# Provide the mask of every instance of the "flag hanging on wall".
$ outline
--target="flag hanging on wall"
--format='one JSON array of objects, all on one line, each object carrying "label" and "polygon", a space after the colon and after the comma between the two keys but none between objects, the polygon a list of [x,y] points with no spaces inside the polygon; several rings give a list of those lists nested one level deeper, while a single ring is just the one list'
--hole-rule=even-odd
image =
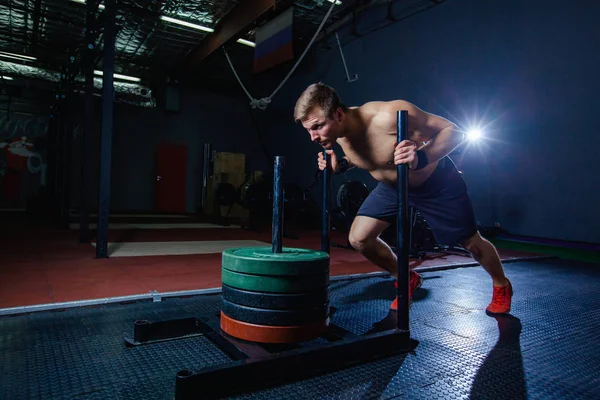
[{"label": "flag hanging on wall", "polygon": [[254,63],[253,73],[257,73],[262,72],[283,62],[293,59],[293,7],[290,8],[256,30],[255,36]]}]

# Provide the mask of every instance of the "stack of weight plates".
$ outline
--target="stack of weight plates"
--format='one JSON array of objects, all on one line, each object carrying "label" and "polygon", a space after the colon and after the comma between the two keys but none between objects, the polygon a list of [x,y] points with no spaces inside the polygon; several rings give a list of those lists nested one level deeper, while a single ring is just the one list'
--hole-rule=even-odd
[{"label": "stack of weight plates", "polygon": [[295,248],[283,248],[281,253],[273,253],[271,247],[229,248],[222,253],[222,293],[221,330],[234,338],[263,343],[290,343],[308,341],[317,338],[329,327],[329,256],[326,252]]}]

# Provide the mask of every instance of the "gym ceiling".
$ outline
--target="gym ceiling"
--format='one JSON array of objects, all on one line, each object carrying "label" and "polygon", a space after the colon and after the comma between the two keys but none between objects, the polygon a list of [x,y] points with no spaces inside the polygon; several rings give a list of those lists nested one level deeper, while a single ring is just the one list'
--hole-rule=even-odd
[{"label": "gym ceiling", "polygon": [[[142,106],[149,97],[144,88],[153,89],[173,80],[191,86],[231,89],[238,84],[220,47],[224,45],[242,79],[251,79],[254,35],[256,29],[290,7],[294,6],[294,35],[295,53],[299,56],[311,40],[332,4],[330,0],[117,0],[116,32],[116,46],[115,73],[133,79],[115,77],[116,97],[127,91]],[[85,0],[0,0],[0,77],[0,87],[5,94],[7,87],[34,87],[52,90],[60,79],[60,74],[66,67],[71,56],[77,64],[82,58],[85,45],[86,9]],[[397,10],[413,13],[437,4],[441,0],[336,0],[336,4],[317,40],[329,40],[331,45],[337,45],[331,35],[342,25],[353,24],[367,8],[386,5]],[[97,90],[101,87],[103,29],[102,16],[104,0],[100,0],[97,16],[99,28],[95,37],[94,70],[98,71],[96,81]],[[75,79],[76,90],[84,90],[82,79]]]}]

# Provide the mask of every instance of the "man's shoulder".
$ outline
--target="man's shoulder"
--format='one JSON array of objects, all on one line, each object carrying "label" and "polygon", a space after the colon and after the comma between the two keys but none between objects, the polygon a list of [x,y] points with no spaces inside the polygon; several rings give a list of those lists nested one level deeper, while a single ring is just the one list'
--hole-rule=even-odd
[{"label": "man's shoulder", "polygon": [[413,104],[405,100],[399,99],[398,100],[384,101],[370,101],[363,104],[362,106],[358,107],[360,110],[377,112],[384,111],[391,111],[395,112],[396,110],[413,106]]}]

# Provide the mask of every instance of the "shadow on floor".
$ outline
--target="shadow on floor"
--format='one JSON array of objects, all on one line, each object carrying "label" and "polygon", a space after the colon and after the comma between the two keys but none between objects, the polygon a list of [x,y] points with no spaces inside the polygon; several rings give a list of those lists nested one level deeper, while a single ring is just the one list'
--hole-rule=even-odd
[{"label": "shadow on floor", "polygon": [[497,343],[487,356],[478,371],[471,386],[470,399],[504,398],[515,400],[527,400],[527,391],[520,341],[520,336],[522,329],[522,325],[519,319],[511,315],[497,315],[487,314],[496,319],[498,323],[499,335]]}]

